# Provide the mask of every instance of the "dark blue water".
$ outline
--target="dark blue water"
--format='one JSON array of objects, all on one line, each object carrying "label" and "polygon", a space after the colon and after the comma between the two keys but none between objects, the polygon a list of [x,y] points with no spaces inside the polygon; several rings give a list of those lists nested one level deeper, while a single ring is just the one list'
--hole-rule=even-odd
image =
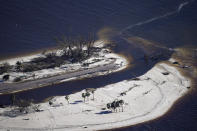
[{"label": "dark blue water", "polygon": [[[177,9],[180,3],[185,2],[182,0],[148,0],[150,1],[142,0],[135,1],[125,0],[98,0],[94,1],[88,0],[60,0],[56,1],[52,0],[47,0],[43,1],[37,0],[27,0],[29,1],[21,0],[20,1],[14,0],[1,0],[0,9],[0,37],[1,43],[0,54],[1,58],[6,56],[24,52],[34,51],[43,48],[56,45],[54,38],[55,37],[63,35],[86,35],[90,32],[96,33],[103,28],[110,27],[119,31],[133,24],[171,12]],[[195,12],[196,2],[192,2],[191,4],[185,6],[178,15],[175,19],[172,19],[167,17],[151,23],[149,24],[145,24],[139,31],[138,27],[129,32],[134,33],[151,39],[162,40],[163,43],[171,46],[175,46],[175,39],[173,36],[180,39],[180,35],[184,35],[184,31],[187,31],[189,39],[193,38],[189,41],[195,40],[196,33],[195,29],[196,25],[196,21]],[[182,44],[187,42],[181,38],[177,43]]]},{"label": "dark blue water", "polygon": [[[157,42],[167,47],[172,48],[191,45],[193,46],[197,46],[197,14],[197,2],[192,0],[184,4],[185,0],[100,0],[47,0],[43,1],[39,0],[0,0],[0,59],[18,54],[31,52],[45,48],[52,47],[56,45],[54,38],[64,35],[69,36],[75,36],[82,35],[87,36],[90,32],[96,34],[102,30],[108,28],[112,29],[113,39],[117,43],[114,49],[118,53],[122,52],[126,55],[131,55],[137,59],[143,56],[143,51],[135,49],[124,39],[134,36],[136,36]],[[189,94],[176,104],[172,110],[166,115],[156,120],[123,129],[121,130],[146,131],[176,131],[193,131],[197,130],[197,94],[195,93]],[[128,70],[106,76],[65,83],[56,86],[52,86],[19,93],[20,97],[25,97],[29,96],[34,98],[43,99],[49,96],[68,94],[74,91],[78,91],[88,87],[95,87],[95,88],[126,79],[143,74],[151,68],[155,64],[154,62],[147,66],[141,61],[137,61],[138,66]],[[1,97],[1,102],[7,101],[8,97]]]}]

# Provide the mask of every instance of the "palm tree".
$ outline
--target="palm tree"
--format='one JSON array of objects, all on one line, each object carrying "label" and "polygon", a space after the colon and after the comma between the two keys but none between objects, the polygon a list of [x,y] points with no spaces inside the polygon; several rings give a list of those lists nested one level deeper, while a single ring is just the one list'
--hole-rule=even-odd
[{"label": "palm tree", "polygon": [[93,101],[94,99],[94,94],[96,90],[95,88],[86,88],[86,90],[85,88],[86,92],[90,93],[90,91],[93,95]]},{"label": "palm tree", "polygon": [[[115,100],[111,103],[107,103],[107,109],[112,109],[117,112],[116,108],[121,106],[122,108],[122,113],[123,111],[123,107],[124,101],[122,100],[116,100],[118,99]],[[120,109],[119,110],[120,112]]]},{"label": "palm tree", "polygon": [[65,98],[67,101],[69,105],[69,95],[66,95]]},{"label": "palm tree", "polygon": [[17,71],[21,71],[22,65],[23,64],[19,61],[17,61],[16,64],[16,69]]},{"label": "palm tree", "polygon": [[107,109],[111,109],[111,103],[107,103]]},{"label": "palm tree", "polygon": [[119,104],[120,104],[122,108],[122,112],[123,112],[123,108],[124,100],[119,100]]},{"label": "palm tree", "polygon": [[93,88],[91,91],[91,92],[93,95],[93,101],[94,99],[94,94],[96,90],[96,89]]},{"label": "palm tree", "polygon": [[116,101],[113,101],[111,104],[111,108],[115,111],[116,111]]},{"label": "palm tree", "polygon": [[85,94],[87,97],[89,101],[89,99],[90,93],[88,92],[86,92]]},{"label": "palm tree", "polygon": [[84,103],[85,101],[86,93],[82,93],[82,97],[84,98]]}]

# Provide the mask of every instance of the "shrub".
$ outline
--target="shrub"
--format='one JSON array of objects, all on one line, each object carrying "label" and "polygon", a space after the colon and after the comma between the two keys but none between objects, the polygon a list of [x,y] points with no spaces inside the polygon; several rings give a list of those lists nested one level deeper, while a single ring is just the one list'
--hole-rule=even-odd
[{"label": "shrub", "polygon": [[0,66],[0,75],[4,73],[7,73],[11,68],[12,67],[8,64],[10,63],[5,63],[1,65]]},{"label": "shrub", "polygon": [[22,71],[25,72],[30,72],[34,71],[39,70],[39,65],[33,63],[29,63],[27,64],[23,64],[23,66]]},{"label": "shrub", "polygon": [[4,82],[5,81],[9,80],[9,76],[11,75],[4,75],[3,78]]},{"label": "shrub", "polygon": [[20,77],[16,77],[14,80],[14,82],[18,82],[22,80]]}]

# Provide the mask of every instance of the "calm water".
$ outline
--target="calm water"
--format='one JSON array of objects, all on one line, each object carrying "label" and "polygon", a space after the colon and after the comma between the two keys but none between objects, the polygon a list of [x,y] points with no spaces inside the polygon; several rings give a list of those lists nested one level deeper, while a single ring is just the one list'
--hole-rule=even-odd
[{"label": "calm water", "polygon": [[[17,93],[18,97],[25,98],[33,98],[39,101],[51,96],[58,95],[64,95],[90,87],[97,88],[112,83],[138,76],[149,70],[157,61],[149,63],[148,66],[141,58],[149,51],[135,47],[124,39],[134,36],[153,41],[169,48],[173,48],[191,45],[197,47],[197,14],[197,1],[171,0],[107,0],[56,0],[58,1],[48,0],[43,1],[39,0],[11,0],[0,0],[0,59],[15,55],[35,51],[44,48],[52,47],[56,45],[54,37],[65,35],[72,36],[82,35],[86,36],[90,33],[99,34],[98,37],[104,36],[114,40],[116,44],[114,51],[118,53],[123,53],[128,57],[132,55],[134,57],[136,66],[127,70],[109,75],[105,76],[63,83],[58,85]],[[130,127],[121,130],[145,131],[151,131],[155,130],[162,131],[186,131],[197,130],[197,95],[195,91],[194,93],[186,95],[183,100],[179,101],[167,115],[156,120]],[[9,95],[0,96],[0,103],[4,104],[9,102]],[[154,52],[166,52],[166,51],[158,48]],[[168,56],[166,56],[166,59],[170,57],[171,52],[167,51]],[[106,32],[107,29],[111,31]]]}]

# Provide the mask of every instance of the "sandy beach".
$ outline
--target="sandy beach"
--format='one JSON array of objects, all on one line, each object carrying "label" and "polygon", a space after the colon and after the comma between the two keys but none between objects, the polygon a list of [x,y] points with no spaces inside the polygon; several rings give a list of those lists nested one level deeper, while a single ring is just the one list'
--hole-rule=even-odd
[{"label": "sandy beach", "polygon": [[[41,112],[37,112],[31,111],[31,107],[29,107],[29,114],[18,114],[14,107],[8,107],[1,110],[0,122],[0,129],[3,130],[59,130],[95,130],[108,129],[122,127],[136,124],[145,122],[159,117],[165,114],[173,105],[173,103],[185,94],[186,94],[190,85],[190,80],[180,74],[180,73],[176,68],[169,64],[163,63],[157,63],[153,68],[143,75],[137,78],[123,81],[105,86],[97,89],[94,93],[94,101],[92,95],[84,102],[81,94],[85,92],[85,90],[69,95],[69,103],[65,100],[65,96],[54,97],[51,101],[54,103],[50,106],[48,102],[38,104]],[[117,111],[114,111],[106,108],[106,104],[111,102],[115,100],[124,100],[124,104],[122,108],[118,108]],[[10,118],[9,114],[16,115],[11,117]]]}]

